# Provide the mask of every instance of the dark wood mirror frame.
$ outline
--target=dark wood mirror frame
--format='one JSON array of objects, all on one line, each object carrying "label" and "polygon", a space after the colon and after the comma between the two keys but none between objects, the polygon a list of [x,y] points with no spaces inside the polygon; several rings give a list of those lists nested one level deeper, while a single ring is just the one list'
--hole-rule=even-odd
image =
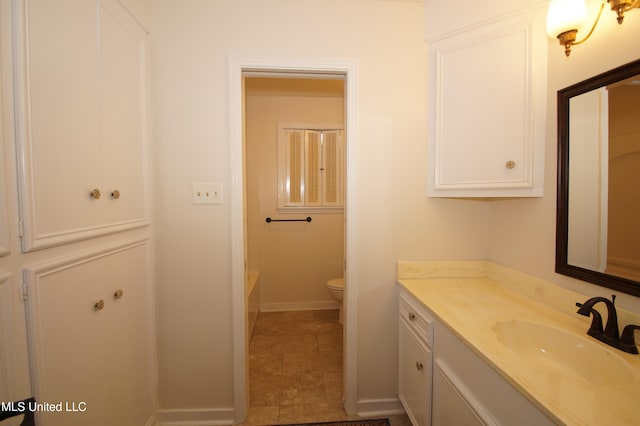
[{"label": "dark wood mirror frame", "polygon": [[558,273],[622,292],[640,297],[640,282],[603,273],[568,264],[568,240],[569,164],[569,103],[571,98],[599,88],[640,74],[640,60],[636,60],[563,89],[557,92],[557,134],[558,138],[557,183],[556,247],[556,262],[555,271]]}]

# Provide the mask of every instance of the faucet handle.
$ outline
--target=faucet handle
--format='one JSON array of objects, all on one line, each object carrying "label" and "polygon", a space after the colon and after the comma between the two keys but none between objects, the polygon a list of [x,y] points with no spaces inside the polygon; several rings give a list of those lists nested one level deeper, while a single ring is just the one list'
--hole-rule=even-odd
[{"label": "faucet handle", "polygon": [[629,324],[624,327],[622,335],[619,341],[622,344],[628,346],[629,350],[628,352],[635,354],[638,354],[638,350],[636,345],[634,333],[636,329],[640,329],[640,326],[632,324]]},{"label": "faucet handle", "polygon": [[[604,329],[601,315],[595,308],[590,308],[589,311],[593,319],[590,327],[587,334],[595,337],[596,335],[601,336],[604,334]],[[575,305],[580,308],[584,307],[582,303],[576,302]]]}]

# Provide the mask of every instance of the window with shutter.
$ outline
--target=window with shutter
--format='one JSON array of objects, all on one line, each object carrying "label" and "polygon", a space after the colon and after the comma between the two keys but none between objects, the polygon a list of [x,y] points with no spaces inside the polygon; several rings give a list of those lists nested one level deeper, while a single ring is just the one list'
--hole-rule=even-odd
[{"label": "window with shutter", "polygon": [[344,149],[343,131],[335,126],[318,126],[312,129],[301,124],[279,124],[278,151],[278,208],[287,210],[343,208]]}]

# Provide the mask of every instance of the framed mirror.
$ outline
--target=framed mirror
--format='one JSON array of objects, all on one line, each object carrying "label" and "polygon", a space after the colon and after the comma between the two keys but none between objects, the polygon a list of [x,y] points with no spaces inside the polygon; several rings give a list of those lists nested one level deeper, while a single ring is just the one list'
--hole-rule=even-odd
[{"label": "framed mirror", "polygon": [[558,164],[556,248],[556,272],[640,297],[640,59],[558,91]]}]

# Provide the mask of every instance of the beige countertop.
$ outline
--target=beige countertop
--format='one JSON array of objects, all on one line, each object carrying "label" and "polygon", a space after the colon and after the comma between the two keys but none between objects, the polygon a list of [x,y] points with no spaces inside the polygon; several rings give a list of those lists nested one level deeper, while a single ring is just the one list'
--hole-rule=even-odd
[{"label": "beige countertop", "polygon": [[[560,423],[575,425],[640,425],[640,355],[631,355],[610,347],[586,335],[591,320],[576,314],[575,302],[584,302],[588,297],[565,291],[553,285],[546,285],[535,279],[529,280],[515,272],[513,281],[509,281],[509,270],[484,262],[474,262],[475,272],[466,274],[465,268],[454,268],[444,273],[439,268],[437,273],[417,273],[413,263],[399,264],[398,283],[420,301],[445,325],[510,383],[551,418]],[[514,320],[543,325],[584,338],[588,348],[592,343],[607,349],[601,352],[612,360],[591,366],[597,373],[586,379],[562,366],[547,362],[545,357],[519,353],[503,344],[496,331],[496,324]],[[620,364],[628,368],[616,369]],[[606,323],[606,313],[602,319]]]}]

